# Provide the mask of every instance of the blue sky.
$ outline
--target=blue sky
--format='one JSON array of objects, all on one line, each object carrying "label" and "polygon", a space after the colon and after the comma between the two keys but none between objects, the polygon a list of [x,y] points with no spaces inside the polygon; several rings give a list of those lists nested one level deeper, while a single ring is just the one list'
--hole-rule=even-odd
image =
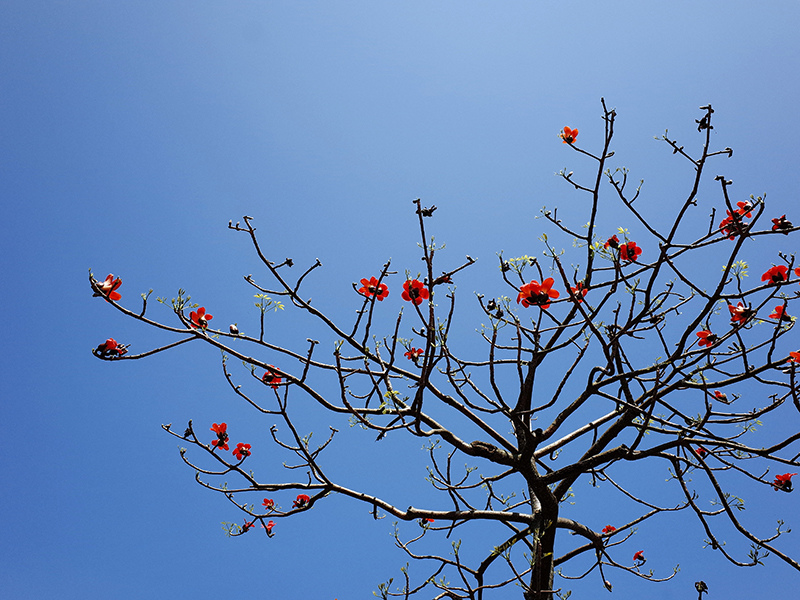
[{"label": "blue sky", "polygon": [[[366,598],[380,581],[398,576],[404,558],[392,549],[388,520],[375,524],[360,507],[335,499],[298,518],[282,521],[273,540],[256,534],[228,540],[218,523],[242,519],[228,502],[196,485],[160,424],[194,419],[199,430],[223,419],[258,440],[272,423],[258,422],[224,387],[217,354],[205,347],[183,347],[148,361],[104,364],[89,351],[110,335],[142,351],[166,340],[91,298],[86,271],[123,276],[123,300],[135,307],[140,291],[170,297],[182,286],[223,322],[256,323],[251,292],[241,276],[260,271],[245,238],[226,230],[227,222],[251,214],[269,252],[307,266],[318,256],[326,266],[314,281],[315,293],[336,317],[348,318],[353,293],[349,283],[376,272],[389,256],[401,271],[419,268],[413,198],[439,206],[432,230],[454,264],[467,253],[480,259],[460,291],[467,306],[474,290],[492,294],[498,285],[495,253],[533,254],[543,225],[533,219],[544,204],[574,211],[577,197],[553,173],[590,168],[555,137],[564,124],[579,128],[581,145],[595,149],[602,138],[600,97],[618,109],[617,160],[645,182],[653,215],[669,210],[691,174],[664,144],[652,140],[666,129],[688,147],[698,144],[694,123],[700,105],[714,104],[717,145],[734,147],[733,159],[717,162],[708,175],[724,172],[742,196],[767,192],[775,215],[794,212],[799,182],[794,141],[799,138],[797,2],[662,2],[125,2],[8,0],[0,5],[0,188],[5,214],[0,242],[5,263],[2,416],[7,428],[0,497],[8,553],[0,568],[0,585],[11,598],[204,597]],[[649,549],[649,565],[664,574],[681,561],[679,578],[661,586],[614,574],[615,591],[623,597],[686,598],[694,580],[704,578],[716,597],[781,597],[796,574],[774,560],[755,570],[737,571],[701,546],[702,532],[665,523],[631,543]],[[422,482],[424,455],[404,457],[400,472],[387,473],[405,447],[388,440],[366,457],[350,430],[342,454],[355,481],[374,475],[388,494],[429,493]],[[276,333],[288,339],[303,324],[287,313],[276,318]],[[574,598],[595,598],[597,582],[574,584]],[[796,495],[781,495],[787,520],[796,512]],[[607,508],[598,503],[598,521],[606,521]],[[465,322],[465,339],[479,325]],[[794,538],[784,548],[800,555]]]}]

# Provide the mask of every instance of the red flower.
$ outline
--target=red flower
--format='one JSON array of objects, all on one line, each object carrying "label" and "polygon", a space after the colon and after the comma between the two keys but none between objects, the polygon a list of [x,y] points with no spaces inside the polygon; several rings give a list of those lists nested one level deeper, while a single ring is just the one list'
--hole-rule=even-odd
[{"label": "red flower", "polygon": [[786,219],[786,215],[785,214],[780,217],[772,219],[773,224],[772,231],[779,231],[783,233],[788,235],[790,229],[792,229],[793,225],[791,222]]},{"label": "red flower", "polygon": [[378,301],[382,301],[389,295],[389,291],[387,285],[383,283],[379,283],[375,277],[371,277],[368,281],[366,278],[361,279],[362,287],[357,291],[367,297],[375,296]]},{"label": "red flower", "polygon": [[704,458],[708,453],[708,451],[704,448],[702,446],[698,446],[694,451],[699,457]]},{"label": "red flower", "polygon": [[771,284],[784,282],[788,280],[788,267],[782,265],[772,267],[762,275],[761,281],[767,281]]},{"label": "red flower", "polygon": [[402,298],[407,301],[411,301],[415,306],[421,304],[422,301],[429,298],[429,291],[424,287],[423,283],[415,279],[411,280],[407,280],[403,285],[404,290],[401,295]]},{"label": "red flower", "polygon": [[206,329],[209,320],[213,319],[213,315],[207,314],[204,307],[200,307],[196,312],[194,311],[190,312],[190,316],[191,322],[188,324],[193,328],[197,328]]},{"label": "red flower", "polygon": [[274,500],[272,499],[265,498],[262,503],[265,508],[268,509],[273,509],[274,507]]},{"label": "red flower", "polygon": [[227,424],[223,422],[219,424],[214,423],[210,429],[217,434],[217,439],[212,441],[212,446],[218,447],[222,450],[228,450],[229,448],[228,443],[229,437],[227,433]]},{"label": "red flower", "polygon": [[405,357],[416,362],[420,356],[422,356],[424,353],[423,349],[419,348],[416,349],[412,348],[404,354]]},{"label": "red flower", "polygon": [[558,291],[551,289],[554,283],[554,278],[547,278],[540,285],[538,281],[534,280],[529,283],[522,286],[518,295],[517,302],[522,304],[526,308],[533,305],[538,306],[543,309],[549,308],[550,304],[550,299],[558,298],[560,294]]},{"label": "red flower", "polygon": [[419,525],[424,528],[435,522],[435,520],[431,518],[420,518],[419,521]]},{"label": "red flower", "polygon": [[711,347],[718,339],[718,335],[714,334],[709,330],[702,330],[696,334],[700,339],[698,343],[702,348],[702,346]]},{"label": "red flower", "polygon": [[791,321],[792,317],[788,315],[785,311],[785,307],[783,305],[775,306],[773,313],[769,315],[769,318],[774,319],[781,321]]},{"label": "red flower", "polygon": [[98,346],[95,352],[103,358],[115,356],[121,356],[127,353],[127,348],[117,342],[112,338],[110,338]]},{"label": "red flower", "polygon": [[247,532],[250,528],[254,527],[254,521],[249,521],[251,522],[244,521],[246,522],[242,525],[242,529],[241,533],[243,533]]},{"label": "red flower", "polygon": [[753,315],[753,310],[746,306],[745,307],[741,301],[735,306],[728,304],[732,324],[733,323],[746,323]]},{"label": "red flower", "polygon": [[236,448],[232,452],[236,458],[240,461],[247,457],[251,455],[251,444],[238,443]]},{"label": "red flower", "polygon": [[266,531],[269,536],[273,535],[272,534],[272,531],[275,525],[274,521],[270,520],[265,527],[262,522],[262,526]]},{"label": "red flower", "polygon": [[717,389],[714,393],[715,398],[723,402],[727,402],[727,394],[718,390]]},{"label": "red flower", "polygon": [[786,362],[793,362],[797,364],[800,364],[800,352],[789,352],[790,355]]},{"label": "red flower", "polygon": [[780,475],[776,475],[774,480],[772,484],[775,491],[782,490],[782,491],[791,492],[792,490],[792,485],[791,478],[798,473],[787,473]]},{"label": "red flower", "polygon": [[620,247],[620,255],[622,260],[629,262],[635,262],[642,253],[642,249],[634,242],[632,241],[624,244]]},{"label": "red flower", "polygon": [[617,530],[616,529],[615,527],[611,525],[607,525],[602,529],[602,533],[604,534],[608,534],[612,533]]},{"label": "red flower", "polygon": [[97,290],[92,296],[105,296],[108,301],[108,299],[116,301],[121,299],[121,294],[115,291],[121,286],[122,282],[120,278],[114,279],[113,274],[109,274],[102,283],[96,282],[95,286]]},{"label": "red flower", "polygon": [[737,208],[735,211],[740,215],[748,218],[752,218],[752,213],[750,212],[753,208],[749,201],[743,201],[741,202],[737,202]]},{"label": "red flower", "polygon": [[588,288],[584,288],[584,281],[579,281],[575,286],[570,288],[570,295],[576,302],[581,303],[588,292]]},{"label": "red flower", "polygon": [[562,143],[572,144],[578,136],[578,130],[569,128],[570,127],[565,126],[559,136],[562,140]]},{"label": "red flower", "polygon": [[646,562],[645,556],[644,558],[643,550],[636,552],[633,557],[633,561],[638,563],[643,565],[645,561]]},{"label": "red flower", "polygon": [[740,209],[734,211],[733,216],[730,211],[726,211],[728,215],[719,223],[719,228],[730,240],[734,240],[737,235],[746,233],[748,226],[743,220],[744,216],[750,216],[749,210],[744,212]]},{"label": "red flower", "polygon": [[296,499],[293,503],[293,508],[302,508],[306,506],[310,500],[309,496],[305,494],[299,494]]},{"label": "red flower", "polygon": [[608,249],[610,247],[613,249],[618,249],[619,247],[619,241],[618,236],[614,235],[610,238],[608,238],[604,245],[604,248]]},{"label": "red flower", "polygon": [[262,377],[262,382],[266,384],[266,385],[270,385],[273,389],[277,389],[279,385],[282,381],[282,378],[271,370],[275,368],[274,365],[269,365],[267,370]]}]

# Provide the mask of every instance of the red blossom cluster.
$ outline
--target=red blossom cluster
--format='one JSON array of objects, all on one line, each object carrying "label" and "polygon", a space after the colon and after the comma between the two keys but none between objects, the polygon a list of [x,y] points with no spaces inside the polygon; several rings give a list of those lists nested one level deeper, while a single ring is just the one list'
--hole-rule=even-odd
[{"label": "red blossom cluster", "polygon": [[388,286],[383,283],[379,283],[378,279],[374,277],[369,278],[371,279],[361,278],[362,287],[357,291],[368,298],[374,296],[379,301],[383,301],[389,294]]},{"label": "red blossom cluster", "polygon": [[105,342],[101,344],[96,348],[95,353],[102,358],[118,357],[127,353],[127,346],[120,344],[112,338],[108,338]]},{"label": "red blossom cluster", "polygon": [[[212,443],[213,449],[229,450],[228,440],[229,442],[229,436],[227,432],[227,424],[223,422],[218,424],[214,423],[210,429],[213,432],[218,436]],[[238,443],[232,452],[236,458],[240,461],[251,455],[251,444]]]},{"label": "red blossom cluster", "polygon": [[702,446],[698,446],[694,451],[700,458],[705,458],[708,453],[708,451],[704,448]]},{"label": "red blossom cluster", "polygon": [[780,491],[791,492],[792,490],[792,484],[791,480],[793,476],[797,475],[797,473],[788,473],[780,475],[776,475],[774,480],[772,484],[775,491],[782,490]]},{"label": "red blossom cluster", "polygon": [[197,311],[190,311],[190,327],[195,328],[206,329],[208,325],[209,320],[213,319],[213,315],[207,314],[204,307],[200,307]]},{"label": "red blossom cluster", "polygon": [[561,294],[556,290],[551,289],[554,283],[554,278],[547,278],[540,283],[534,279],[529,283],[521,286],[517,301],[518,304],[522,304],[525,308],[532,306],[538,306],[543,309],[549,308],[551,299],[557,299]]},{"label": "red blossom cluster", "polygon": [[246,533],[249,529],[254,527],[254,521],[245,521],[245,522],[242,526],[242,533]]},{"label": "red blossom cluster", "polygon": [[262,503],[265,508],[266,509],[271,510],[269,509],[274,509],[274,500],[272,499],[264,498],[263,502]]},{"label": "red blossom cluster", "polygon": [[752,217],[752,205],[748,202],[738,202],[737,207],[732,213],[728,209],[727,216],[719,223],[719,229],[728,239],[733,240],[738,236],[747,232],[749,225],[742,219]]},{"label": "red blossom cluster", "polygon": [[420,356],[424,355],[424,350],[420,348],[412,348],[403,355],[410,360],[412,360],[416,363]]},{"label": "red blossom cluster", "polygon": [[738,323],[743,324],[750,320],[755,312],[748,306],[745,306],[741,301],[735,306],[728,304],[730,315],[731,323],[734,324]]},{"label": "red blossom cluster", "polygon": [[602,529],[602,533],[604,534],[608,534],[612,533],[616,531],[616,527],[615,527],[611,525],[607,525]]},{"label": "red blossom cluster", "polygon": [[646,558],[644,557],[643,550],[640,550],[635,553],[633,557],[633,561],[639,565],[641,565],[645,563],[646,562]]},{"label": "red blossom cluster", "polygon": [[262,382],[268,385],[274,389],[278,388],[282,381],[282,377],[281,377],[271,369],[277,369],[272,365],[267,365],[268,367],[267,371],[263,374],[262,378]]},{"label": "red blossom cluster", "polygon": [[238,443],[236,448],[232,452],[236,458],[240,461],[247,457],[251,455],[251,445],[243,443]]},{"label": "red blossom cluster", "polygon": [[229,437],[227,431],[227,424],[223,422],[219,424],[214,423],[210,429],[212,431],[217,434],[217,439],[212,441],[212,446],[225,450],[229,449],[228,443]]},{"label": "red blossom cluster", "polygon": [[792,223],[786,219],[786,215],[785,214],[780,217],[772,219],[773,226],[772,227],[772,231],[778,231],[787,235],[793,227]]},{"label": "red blossom cluster", "polygon": [[113,274],[109,274],[103,282],[95,282],[95,287],[97,291],[92,296],[102,296],[108,299],[116,301],[121,299],[121,294],[115,291],[123,284],[121,280],[118,276],[115,280]]},{"label": "red blossom cluster", "polygon": [[638,258],[642,253],[642,250],[635,242],[631,241],[620,246],[620,256],[623,261],[630,262],[636,262]]},{"label": "red blossom cluster", "polygon": [[310,499],[309,495],[303,494],[299,494],[296,499],[293,503],[292,508],[303,508],[309,503]]},{"label": "red blossom cluster", "polygon": [[616,235],[614,235],[607,239],[604,245],[605,249],[619,250],[621,260],[627,262],[636,262],[638,258],[643,252],[641,248],[633,241],[627,241],[622,244]]},{"label": "red blossom cluster", "polygon": [[572,144],[578,136],[578,130],[569,128],[570,127],[565,126],[559,134],[559,138],[561,138],[563,143]]},{"label": "red blossom cluster", "polygon": [[579,303],[583,302],[583,300],[588,292],[588,288],[586,288],[583,281],[579,281],[574,287],[570,287],[570,295],[572,299]]},{"label": "red blossom cluster", "polygon": [[782,283],[788,280],[788,268],[784,265],[778,265],[770,268],[761,276],[761,281],[766,281],[770,284]]},{"label": "red blossom cluster", "polygon": [[786,313],[784,305],[781,305],[774,307],[774,312],[769,315],[769,318],[781,321],[792,321],[792,317]]},{"label": "red blossom cluster", "polygon": [[697,337],[700,338],[698,342],[699,346],[704,347],[710,347],[718,341],[718,336],[709,330],[702,330],[696,333]]},{"label": "red blossom cluster", "polygon": [[423,300],[428,299],[430,295],[428,289],[425,288],[423,283],[415,279],[407,280],[403,285],[404,290],[401,295],[403,300],[412,302],[415,306],[421,304]]}]

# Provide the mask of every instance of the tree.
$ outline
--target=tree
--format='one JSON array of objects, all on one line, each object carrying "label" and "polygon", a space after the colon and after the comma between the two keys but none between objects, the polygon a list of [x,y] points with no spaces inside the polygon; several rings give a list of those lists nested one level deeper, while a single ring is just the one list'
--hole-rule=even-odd
[{"label": "tree", "polygon": [[[292,260],[273,261],[262,248],[250,216],[228,228],[247,235],[273,282],[266,285],[248,274],[244,280],[256,290],[259,334],[212,328],[212,316],[181,289],[170,304],[178,323],[170,325],[149,318],[147,293],[139,312],[121,305],[120,278],[90,279],[94,292],[129,317],[176,335],[179,340],[140,354],[128,354],[128,346],[109,338],[93,354],[106,361],[137,360],[194,340],[221,349],[224,376],[235,394],[261,414],[279,418],[287,433],[271,427],[271,443],[292,458],[285,478],[263,479],[244,464],[259,442],[232,444],[225,422],[175,432],[169,424],[164,429],[187,444],[180,452],[202,486],[223,494],[246,514],[244,525],[229,524],[229,535],[242,535],[259,524],[273,538],[276,521],[316,508],[334,493],[368,505],[374,517],[419,522],[418,534],[395,528],[396,545],[423,567],[402,570],[403,580],[379,585],[378,596],[404,598],[435,587],[435,598],[490,598],[497,589],[517,584],[526,600],[569,596],[553,577],[582,578],[594,572],[609,591],[609,567],[654,581],[668,580],[676,573],[644,571],[645,550],[626,544],[637,528],[676,512],[691,514],[711,547],[739,567],[757,565],[769,553],[800,571],[800,564],[779,547],[783,523],[771,534],[752,531],[737,516],[745,501],[733,492],[743,480],[765,494],[792,491],[792,468],[800,466],[795,445],[800,435],[774,436],[761,420],[795,418],[800,406],[796,382],[800,352],[788,351],[783,338],[795,327],[789,304],[798,297],[794,255],[781,254],[754,285],[748,285],[744,246],[798,230],[782,215],[758,230],[766,205],[765,196],[731,199],[731,181],[718,175],[720,194],[703,217],[698,191],[709,158],[733,155],[731,149],[711,150],[712,108],[705,105],[696,124],[704,143],[696,156],[665,134],[661,139],[694,168],[690,189],[669,222],[662,207],[639,207],[640,186],[630,191],[627,169],[608,169],[616,115],[603,101],[604,143],[596,154],[578,146],[578,129],[563,128],[562,143],[595,165],[586,184],[570,170],[559,176],[591,202],[584,231],[571,213],[566,221],[544,207],[541,216],[560,237],[574,243],[568,255],[543,235],[544,258],[499,256],[499,274],[510,295],[476,297],[488,323],[478,332],[485,346],[481,357],[451,346],[451,332],[457,324],[455,282],[475,259],[440,270],[435,264],[439,249],[425,228],[437,208],[416,202],[424,270],[399,277],[387,261],[379,272],[352,285],[358,305],[353,323],[337,324],[306,296],[319,260],[291,279]],[[428,481],[441,495],[442,505],[400,507],[389,498],[351,487],[331,475],[324,456],[338,434],[334,427],[320,444],[295,426],[299,395],[305,412],[313,401],[319,410],[341,415],[377,437],[404,435],[427,440],[430,462]],[[579,479],[608,488],[641,508],[635,519],[602,526],[561,515]],[[336,344],[329,356],[315,338],[290,348],[271,342],[265,334],[267,314],[289,307],[313,318]],[[628,229],[604,230],[602,188],[619,200],[642,233],[634,239]],[[492,534],[491,548],[469,549],[447,539],[479,525]],[[669,477],[676,499],[667,499],[635,484],[652,472]],[[723,525],[733,528],[752,547],[747,557],[723,545],[716,531]],[[591,557],[584,572],[564,574],[561,567],[580,556]],[[758,389],[757,407],[749,410],[737,389]],[[387,298],[401,296],[402,308],[390,319]],[[295,497],[291,505],[280,506],[270,494]],[[220,483],[222,476],[238,476],[237,488]],[[279,367],[252,354],[282,357]],[[469,465],[459,471],[454,463],[465,455]],[[232,358],[242,362],[246,370],[232,369]],[[707,586],[695,583],[701,598]]]}]

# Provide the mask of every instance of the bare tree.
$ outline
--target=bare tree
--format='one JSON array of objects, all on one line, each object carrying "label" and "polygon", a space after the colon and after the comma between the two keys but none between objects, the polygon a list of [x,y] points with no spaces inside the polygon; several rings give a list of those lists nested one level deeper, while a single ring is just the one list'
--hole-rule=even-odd
[{"label": "bare tree", "polygon": [[[231,452],[226,422],[178,431],[165,424],[164,430],[187,443],[180,455],[202,486],[223,494],[246,514],[244,525],[230,525],[229,534],[240,535],[259,524],[271,538],[276,521],[315,508],[333,493],[367,505],[376,519],[386,515],[422,526],[411,538],[396,529],[396,543],[416,565],[402,570],[402,579],[379,585],[379,596],[406,598],[425,590],[426,597],[482,599],[507,586],[518,585],[525,600],[569,596],[553,581],[556,572],[568,579],[594,574],[610,590],[606,574],[610,567],[657,582],[675,575],[644,570],[645,553],[627,543],[635,528],[675,512],[687,512],[705,533],[707,544],[738,566],[756,565],[769,553],[800,571],[800,564],[781,550],[782,524],[770,535],[749,530],[736,515],[744,500],[728,491],[743,480],[760,487],[764,494],[791,491],[800,435],[770,437],[771,429],[756,427],[761,418],[796,419],[800,406],[796,383],[800,353],[780,349],[794,324],[789,305],[798,295],[794,256],[780,254],[755,285],[747,285],[744,244],[797,231],[783,215],[759,229],[766,206],[765,198],[731,199],[731,181],[718,175],[719,196],[703,207],[697,193],[709,158],[731,156],[732,149],[711,150],[712,107],[704,106],[696,127],[704,143],[695,154],[665,134],[661,139],[694,170],[687,193],[670,217],[661,208],[653,218],[636,203],[642,185],[630,190],[627,169],[608,169],[616,115],[603,101],[604,144],[597,153],[578,146],[578,131],[565,126],[561,141],[594,166],[587,177],[561,171],[562,180],[590,200],[588,223],[543,208],[542,217],[573,249],[566,254],[542,234],[543,258],[500,256],[499,271],[509,296],[476,297],[488,323],[480,332],[484,348],[476,357],[474,343],[465,352],[450,346],[451,330],[457,325],[454,282],[475,259],[438,269],[437,248],[426,228],[436,209],[415,201],[425,271],[398,277],[388,261],[376,275],[352,285],[358,306],[353,323],[337,324],[307,298],[319,260],[295,277],[290,275],[293,260],[274,261],[260,244],[250,216],[228,227],[249,237],[270,282],[244,277],[259,297],[259,335],[211,327],[213,317],[182,291],[172,301],[174,325],[150,319],[146,295],[139,311],[120,305],[119,278],[90,279],[94,292],[129,317],[176,335],[176,342],[137,355],[110,338],[93,352],[107,361],[138,360],[189,342],[201,342],[222,350],[224,374],[232,391],[256,411],[283,423],[271,428],[271,443],[293,457],[281,479],[264,480],[245,466],[252,445],[240,443]],[[312,399],[319,411],[338,413],[381,438],[401,435],[430,440],[429,483],[442,494],[440,505],[400,507],[392,499],[350,486],[330,475],[324,452],[337,439],[335,427],[318,446],[296,426],[297,396],[306,412]],[[613,491],[641,508],[637,519],[603,527],[563,517],[560,510],[581,478]],[[331,355],[313,338],[286,348],[267,339],[264,323],[270,310],[286,306],[311,316],[337,341]],[[492,527],[493,547],[477,560],[468,560],[454,536],[480,524]],[[655,471],[669,476],[678,500],[668,504],[634,485],[630,475]],[[611,200],[619,201],[641,235],[634,240],[627,230],[603,231],[601,218]],[[747,557],[725,547],[716,534],[720,525],[734,528],[752,547]],[[759,393],[756,409],[742,408],[737,392],[746,382]],[[404,306],[391,321],[386,319],[389,293],[401,295]],[[589,569],[568,574],[562,567],[582,554]],[[280,506],[265,493],[293,497],[293,506]],[[238,488],[223,486],[220,477],[239,476]],[[460,454],[468,458],[469,468],[456,468]],[[430,544],[442,543],[447,550],[429,553]],[[231,369],[231,358],[244,363],[246,370]],[[707,586],[695,583],[701,598]]]}]

